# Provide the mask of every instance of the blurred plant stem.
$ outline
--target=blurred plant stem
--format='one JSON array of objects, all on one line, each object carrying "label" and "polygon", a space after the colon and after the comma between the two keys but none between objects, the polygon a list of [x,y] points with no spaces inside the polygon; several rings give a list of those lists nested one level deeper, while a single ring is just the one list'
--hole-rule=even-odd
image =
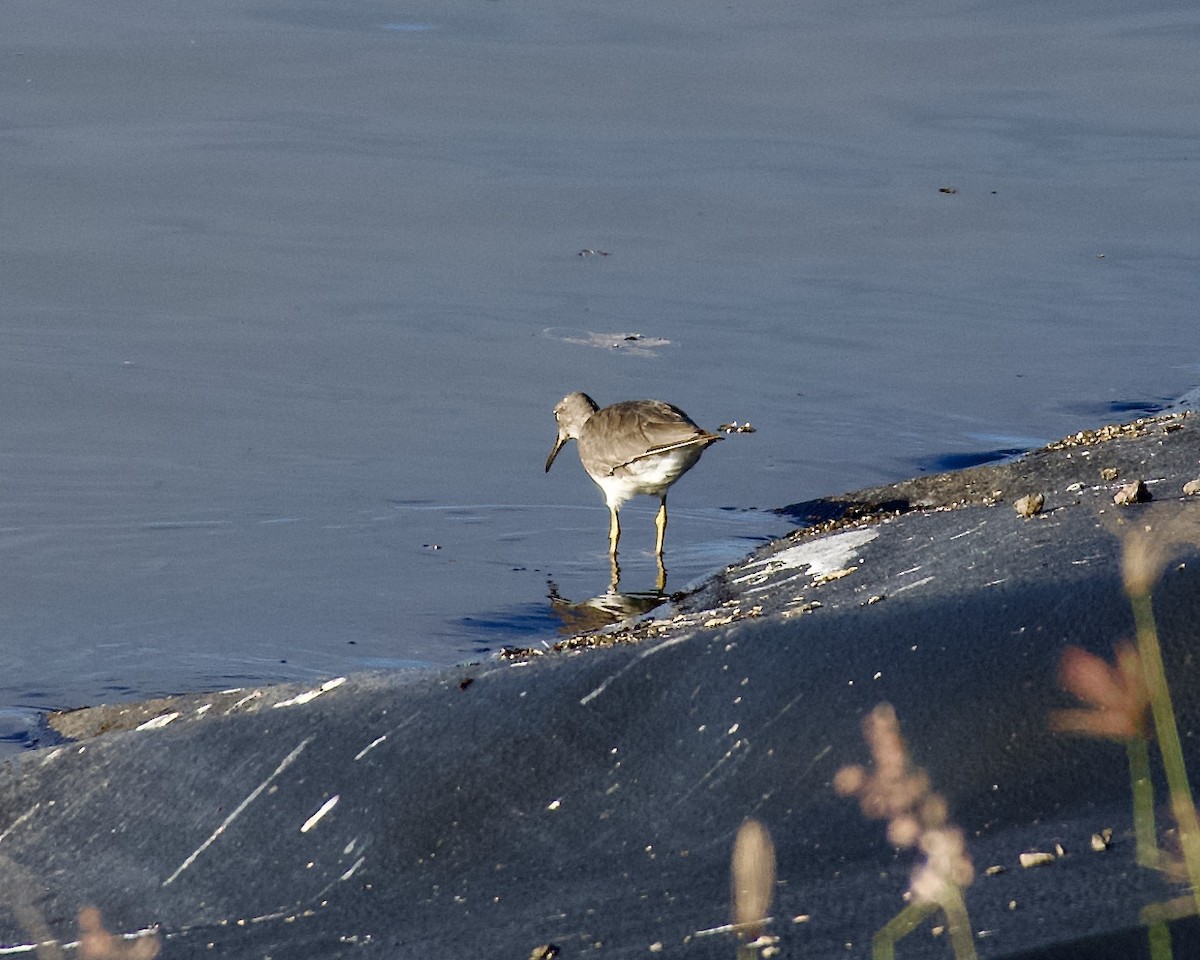
[{"label": "blurred plant stem", "polygon": [[1148,941],[1151,960],[1172,960],[1173,955],[1171,945],[1170,931],[1165,921],[1157,921],[1149,924],[1148,933]]},{"label": "blurred plant stem", "polygon": [[775,848],[768,831],[764,825],[751,817],[742,823],[735,838],[731,861],[733,927],[737,930],[740,943],[737,953],[737,960],[756,960],[759,956],[759,940],[765,927],[773,893],[776,874]]},{"label": "blurred plant stem", "polygon": [[1134,821],[1136,840],[1136,860],[1139,866],[1150,869],[1160,868],[1159,852],[1155,832],[1154,791],[1150,775],[1150,766],[1148,744],[1144,736],[1125,740],[1129,764],[1134,813]]},{"label": "blurred plant stem", "polygon": [[966,905],[957,886],[947,882],[941,902],[915,901],[906,907],[876,933],[873,940],[872,955],[873,960],[894,960],[896,943],[915,929],[922,922],[940,909],[945,913],[953,951],[957,960],[976,960],[977,956],[971,931]]},{"label": "blurred plant stem", "polygon": [[[1130,598],[1134,611],[1139,655],[1152,710],[1156,735],[1170,793],[1171,809],[1178,827],[1182,854],[1191,888],[1195,911],[1200,914],[1200,828],[1185,765],[1177,724],[1166,678],[1149,589],[1130,588]],[[1139,863],[1142,855],[1142,835],[1139,827]],[[1138,793],[1135,779],[1135,809]]]}]

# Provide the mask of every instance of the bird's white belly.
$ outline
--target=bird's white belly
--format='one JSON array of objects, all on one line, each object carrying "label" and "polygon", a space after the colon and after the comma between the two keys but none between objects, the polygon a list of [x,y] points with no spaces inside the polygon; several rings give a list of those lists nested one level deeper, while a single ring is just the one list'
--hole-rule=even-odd
[{"label": "bird's white belly", "polygon": [[622,466],[612,476],[593,476],[594,480],[600,487],[610,508],[618,507],[635,495],[662,496],[668,487],[693,465],[703,451],[701,447],[689,446],[631,462]]}]

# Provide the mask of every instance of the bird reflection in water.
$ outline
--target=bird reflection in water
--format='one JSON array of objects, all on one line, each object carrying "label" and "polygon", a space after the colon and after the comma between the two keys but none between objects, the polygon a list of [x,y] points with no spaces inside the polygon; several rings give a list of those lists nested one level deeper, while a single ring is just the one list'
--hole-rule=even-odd
[{"label": "bird reflection in water", "polygon": [[668,596],[661,588],[651,591],[618,592],[615,578],[606,593],[581,601],[575,602],[561,596],[556,585],[551,581],[548,594],[552,612],[561,622],[557,632],[564,637],[601,629],[630,618],[642,615],[667,601]]}]

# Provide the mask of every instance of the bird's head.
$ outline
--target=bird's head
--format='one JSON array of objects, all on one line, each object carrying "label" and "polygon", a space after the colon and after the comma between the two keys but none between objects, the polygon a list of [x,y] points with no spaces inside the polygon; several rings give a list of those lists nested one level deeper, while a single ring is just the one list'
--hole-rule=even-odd
[{"label": "bird's head", "polygon": [[577,438],[584,424],[599,407],[587,394],[576,392],[568,395],[558,402],[553,410],[558,427],[557,438],[545,464],[545,471],[548,472],[560,450],[568,440]]}]

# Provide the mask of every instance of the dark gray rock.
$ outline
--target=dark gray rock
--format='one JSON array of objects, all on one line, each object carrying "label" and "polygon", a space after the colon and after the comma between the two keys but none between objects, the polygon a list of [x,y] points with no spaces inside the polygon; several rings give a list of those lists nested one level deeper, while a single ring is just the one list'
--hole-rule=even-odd
[{"label": "dark gray rock", "polygon": [[[1121,586],[1119,524],[1170,524],[1164,509],[1195,518],[1200,506],[1180,493],[1200,461],[1200,431],[1195,420],[1176,416],[1038,451],[1012,463],[919,480],[794,508],[828,528],[775,543],[652,618],[568,644],[553,654],[463,667],[442,673],[357,676],[311,689],[281,687],[91,710],[53,719],[59,732],[82,739],[38,750],[0,769],[0,862],[15,900],[30,900],[59,938],[72,939],[78,908],[98,905],[109,929],[130,934],[157,925],[167,957],[527,957],[539,945],[556,944],[562,957],[733,957],[730,935],[702,933],[729,922],[729,857],[733,834],[746,815],[766,823],[778,850],[778,882],[771,925],[783,958],[869,956],[871,934],[900,909],[913,855],[889,849],[883,830],[829,788],[839,766],[867,760],[860,719],[881,700],[894,704],[915,760],[926,768],[967,835],[978,876],[966,895],[981,956],[1133,955],[1144,948],[1138,910],[1173,890],[1134,862],[1128,777],[1121,745],[1056,736],[1047,729],[1048,711],[1073,701],[1057,689],[1057,663],[1067,643],[1105,655],[1133,629]],[[1200,566],[1193,545],[1168,567],[1154,597],[1188,762],[1196,770],[1199,699],[1193,657],[1200,600]],[[1144,480],[1158,502],[1115,508],[1100,469]],[[950,955],[926,924],[900,946],[901,957]],[[1045,868],[1020,869],[1018,854],[1060,844],[1066,854]],[[1010,502],[1031,491],[1045,494],[1045,512],[1023,519]],[[6,945],[28,942],[30,934],[5,914],[0,933]],[[1093,853],[1089,837],[1113,829],[1112,849]]]}]

